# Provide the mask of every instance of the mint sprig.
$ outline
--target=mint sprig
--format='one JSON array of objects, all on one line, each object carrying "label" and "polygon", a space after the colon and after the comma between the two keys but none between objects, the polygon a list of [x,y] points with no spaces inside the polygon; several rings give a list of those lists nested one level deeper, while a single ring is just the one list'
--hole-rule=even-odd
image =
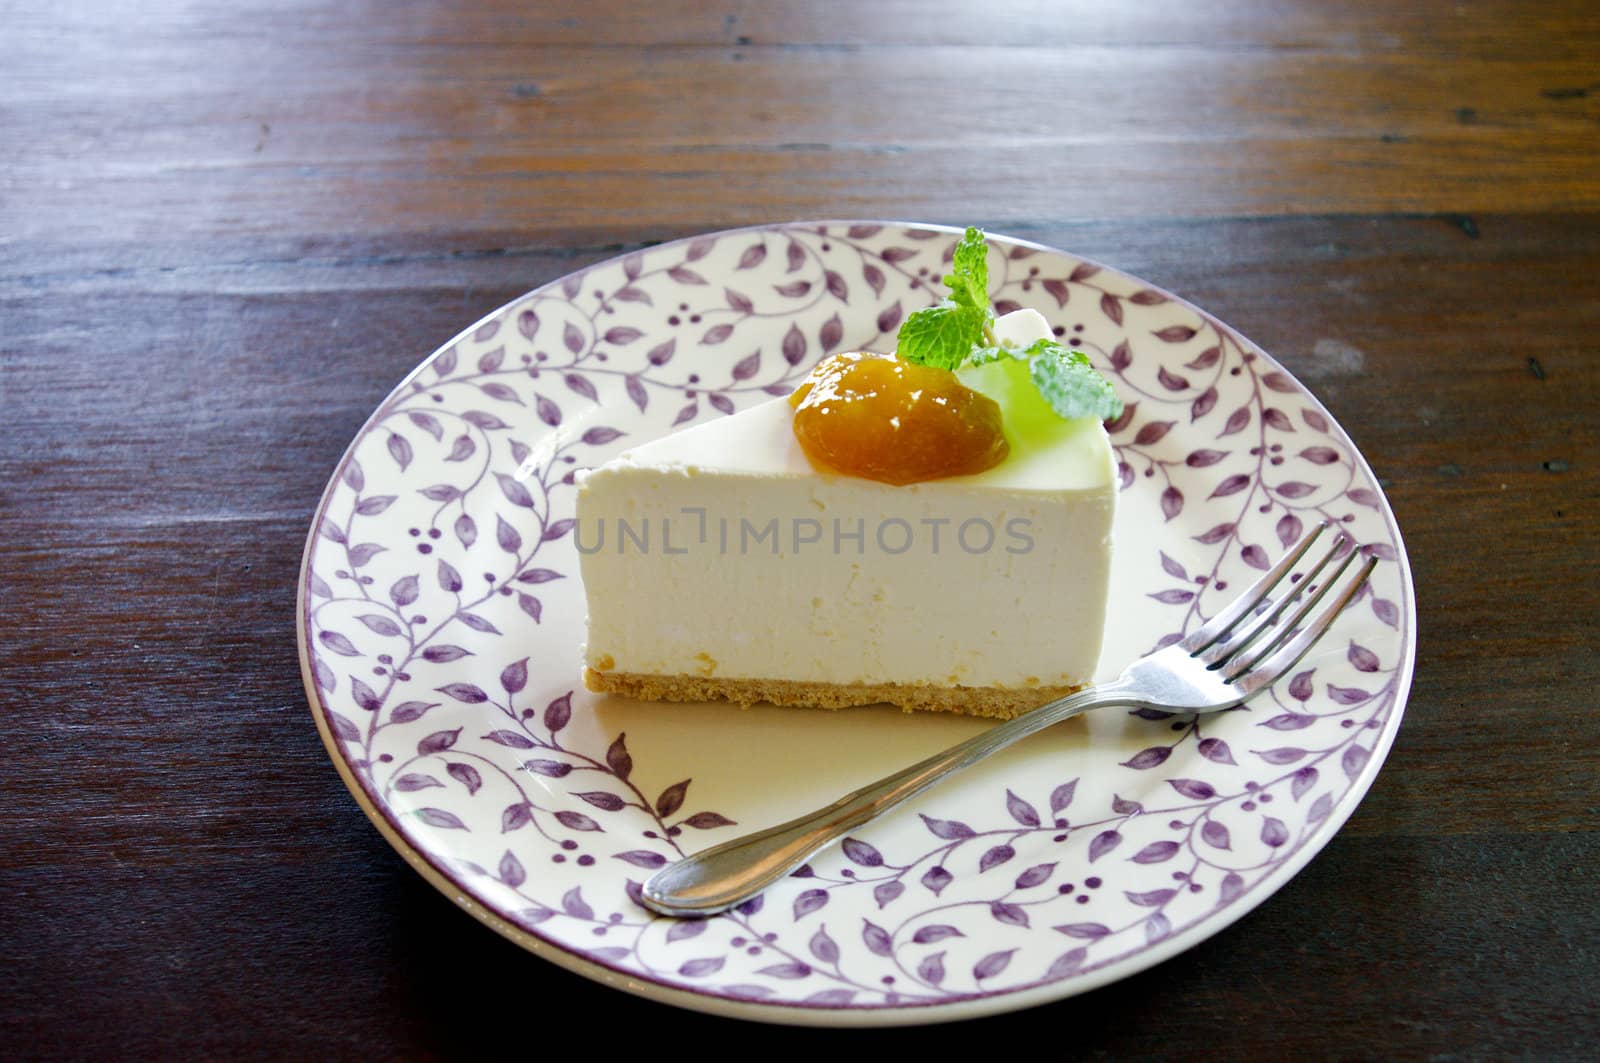
[{"label": "mint sprig", "polygon": [[988,326],[993,314],[987,292],[988,273],[986,244],[981,230],[969,227],[955,250],[952,271],[942,279],[951,292],[940,304],[912,313],[902,325],[897,339],[899,356],[913,363],[954,370],[967,363],[974,347],[985,342],[994,346],[994,337]]},{"label": "mint sprig", "polygon": [[1020,352],[1001,346],[992,331],[993,311],[988,295],[987,247],[982,230],[968,226],[954,253],[952,269],[942,280],[951,292],[940,304],[909,314],[898,334],[898,355],[910,362],[952,370],[985,364],[1009,356],[1027,360],[1030,379],[1053,410],[1065,420],[1091,416],[1108,421],[1120,415],[1124,406],[1111,383],[1093,369],[1086,355],[1044,338]]}]

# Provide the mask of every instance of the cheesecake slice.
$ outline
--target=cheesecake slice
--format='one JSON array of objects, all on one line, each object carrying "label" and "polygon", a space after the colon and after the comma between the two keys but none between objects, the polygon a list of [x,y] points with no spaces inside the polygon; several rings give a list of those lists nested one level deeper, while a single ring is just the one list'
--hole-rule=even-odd
[{"label": "cheesecake slice", "polygon": [[[580,479],[576,534],[589,610],[584,682],[592,690],[649,700],[762,702],[835,708],[885,702],[903,707],[1008,718],[1090,683],[1100,650],[1108,590],[1116,484],[1111,446],[1098,418],[1061,419],[1046,407],[1016,363],[963,368],[960,381],[1001,405],[1007,448],[1005,459],[983,472],[899,485],[819,469],[796,440],[793,405],[781,398],[634,448]],[[1045,322],[1032,310],[1024,320],[997,320],[995,332],[1023,345]]]}]

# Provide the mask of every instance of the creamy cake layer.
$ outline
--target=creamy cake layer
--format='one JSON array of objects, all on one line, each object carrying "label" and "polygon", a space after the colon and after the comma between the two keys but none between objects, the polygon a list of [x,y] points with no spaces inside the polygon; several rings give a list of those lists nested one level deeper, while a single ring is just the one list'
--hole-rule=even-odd
[{"label": "creamy cake layer", "polygon": [[590,474],[581,484],[577,533],[590,609],[586,663],[598,673],[853,684],[925,684],[1030,690],[1088,683],[1098,655],[1106,601],[1114,488],[1109,443],[1097,424],[1053,435],[1046,447],[1015,440],[1009,460],[983,474],[898,487],[814,471],[794,441],[787,402],[781,399],[641,447]]}]

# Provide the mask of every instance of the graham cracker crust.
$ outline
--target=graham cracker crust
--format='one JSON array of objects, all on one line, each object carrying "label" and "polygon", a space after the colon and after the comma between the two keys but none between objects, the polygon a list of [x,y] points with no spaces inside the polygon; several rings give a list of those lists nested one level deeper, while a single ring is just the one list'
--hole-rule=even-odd
[{"label": "graham cracker crust", "polygon": [[1079,685],[1044,686],[1019,689],[887,683],[861,684],[828,684],[769,679],[718,678],[686,675],[668,676],[584,669],[584,684],[590,690],[642,700],[663,701],[731,701],[746,707],[760,703],[834,709],[884,703],[894,704],[905,710],[950,712],[989,718],[1008,719],[1083,688]]}]

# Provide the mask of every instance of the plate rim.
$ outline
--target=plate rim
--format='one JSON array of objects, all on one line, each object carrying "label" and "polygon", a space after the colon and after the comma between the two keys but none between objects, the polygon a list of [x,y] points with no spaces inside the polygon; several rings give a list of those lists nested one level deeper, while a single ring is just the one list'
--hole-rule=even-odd
[{"label": "plate rim", "polygon": [[959,235],[965,227],[904,220],[832,218],[799,218],[693,233],[623,251],[547,281],[495,307],[441,343],[392,386],[355,432],[335,463],[314,509],[302,550],[295,597],[296,651],[308,708],[329,759],[358,806],[404,861],[462,910],[499,935],[563,969],[639,997],[718,1016],[797,1026],[881,1027],[952,1022],[1028,1008],[1081,995],[1149,969],[1212,938],[1258,908],[1323,851],[1358,808],[1386,762],[1403,720],[1414,676],[1417,635],[1415,588],[1411,565],[1393,508],[1364,452],[1311,388],[1246,335],[1180,295],[1127,271],[1059,247],[1000,232],[984,232],[987,241],[1067,257],[1138,282],[1232,333],[1275,369],[1285,374],[1349,443],[1353,466],[1367,475],[1383,503],[1380,514],[1394,544],[1402,595],[1401,655],[1395,669],[1394,703],[1361,772],[1331,809],[1314,836],[1215,915],[1083,974],[1011,989],[997,989],[923,1003],[883,1005],[772,1003],[731,997],[705,989],[655,981],[522,929],[474,897],[470,889],[420,846],[412,843],[352,770],[332,732],[311,664],[309,596],[313,556],[322,519],[355,450],[386,405],[449,349],[513,307],[539,293],[559,287],[568,277],[619,262],[629,255],[749,232],[859,225],[910,228]]}]

